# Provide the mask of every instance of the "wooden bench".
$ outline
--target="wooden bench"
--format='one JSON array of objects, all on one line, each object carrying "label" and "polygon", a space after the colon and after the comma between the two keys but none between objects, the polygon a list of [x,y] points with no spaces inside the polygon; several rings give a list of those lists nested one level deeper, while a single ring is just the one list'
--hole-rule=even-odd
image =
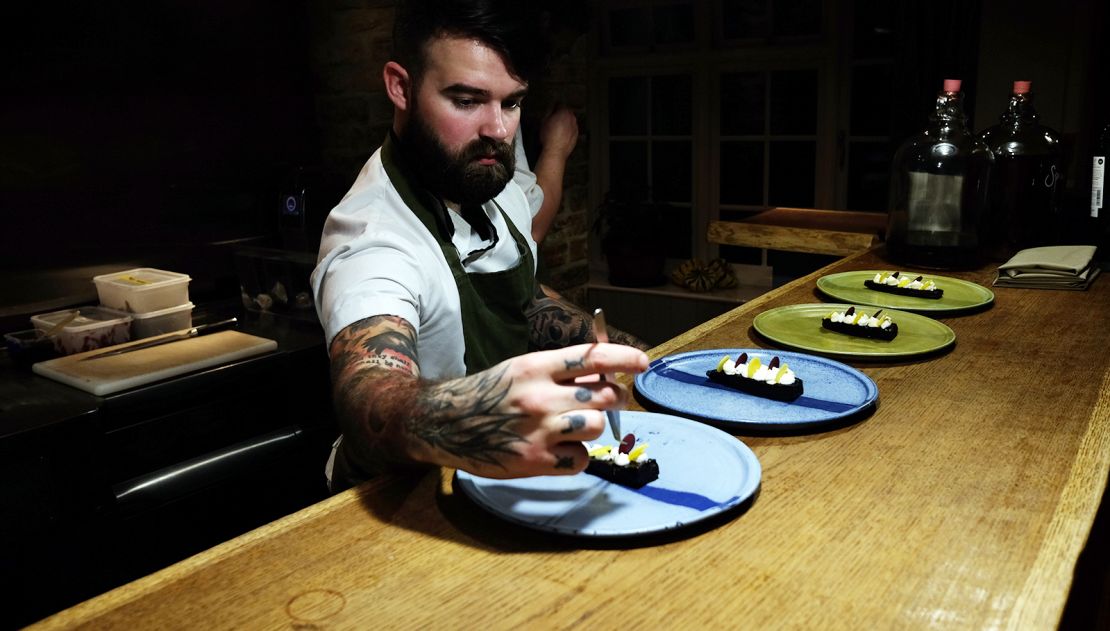
[{"label": "wooden bench", "polygon": [[784,251],[844,256],[868,249],[878,242],[886,227],[886,213],[796,208],[774,207],[741,221],[713,221],[708,225],[707,238],[710,244],[740,246]]}]

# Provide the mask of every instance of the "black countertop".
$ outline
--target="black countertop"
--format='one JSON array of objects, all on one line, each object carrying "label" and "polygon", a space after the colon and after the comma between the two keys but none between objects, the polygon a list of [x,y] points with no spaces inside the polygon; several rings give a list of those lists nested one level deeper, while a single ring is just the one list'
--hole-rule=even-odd
[{"label": "black countertop", "polygon": [[0,566],[6,568],[0,586],[17,604],[11,622],[20,626],[165,566],[326,497],[322,467],[337,430],[331,414],[328,364],[322,330],[313,314],[286,315],[249,311],[236,301],[201,302],[194,311],[193,325],[236,316],[239,331],[278,341],[277,350],[102,397],[95,396],[35,374],[0,353]]}]

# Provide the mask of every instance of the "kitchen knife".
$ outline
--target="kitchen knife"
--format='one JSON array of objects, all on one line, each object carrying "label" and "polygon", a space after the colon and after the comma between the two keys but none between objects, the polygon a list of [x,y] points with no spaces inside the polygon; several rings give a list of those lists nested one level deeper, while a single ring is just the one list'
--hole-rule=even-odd
[{"label": "kitchen knife", "polygon": [[114,356],[196,337],[234,327],[238,319],[233,317],[228,319],[196,326],[176,333],[163,336],[117,349],[110,350],[84,357],[80,361],[97,359]]}]

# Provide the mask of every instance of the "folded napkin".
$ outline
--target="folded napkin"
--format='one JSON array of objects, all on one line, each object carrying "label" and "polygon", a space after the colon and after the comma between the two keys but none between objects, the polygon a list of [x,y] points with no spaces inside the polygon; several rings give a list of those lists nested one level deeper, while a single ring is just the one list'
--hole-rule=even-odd
[{"label": "folded napkin", "polygon": [[1070,245],[1038,247],[1021,250],[1008,261],[999,267],[997,276],[994,282],[994,286],[1052,289],[1085,290],[1100,272],[1100,267],[1091,263],[1097,247],[1088,245]]}]

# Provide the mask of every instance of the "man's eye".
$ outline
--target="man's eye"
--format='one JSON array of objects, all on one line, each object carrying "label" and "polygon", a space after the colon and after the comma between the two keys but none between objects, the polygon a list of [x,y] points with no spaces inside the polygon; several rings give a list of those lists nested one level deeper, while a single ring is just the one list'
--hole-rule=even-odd
[{"label": "man's eye", "polygon": [[476,101],[472,99],[455,99],[454,102],[455,106],[461,109],[468,109],[472,108],[476,105]]},{"label": "man's eye", "polygon": [[511,110],[518,109],[522,106],[522,100],[515,100],[513,101],[507,101],[502,104],[503,109]]}]

